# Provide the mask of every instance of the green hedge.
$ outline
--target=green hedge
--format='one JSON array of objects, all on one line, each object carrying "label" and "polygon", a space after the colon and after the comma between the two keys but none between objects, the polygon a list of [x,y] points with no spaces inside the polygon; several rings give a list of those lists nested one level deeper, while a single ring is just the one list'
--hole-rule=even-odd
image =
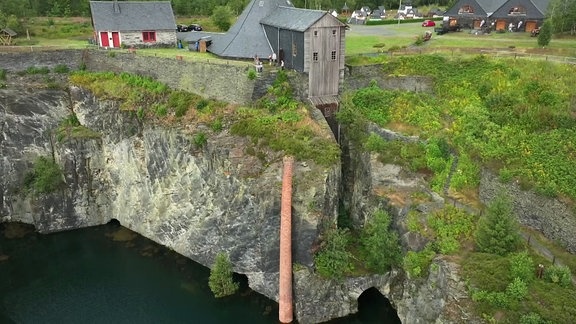
[{"label": "green hedge", "polygon": [[396,19],[374,20],[368,20],[366,21],[366,25],[391,25],[398,24],[400,21],[400,24],[415,23],[420,23],[426,20],[441,21],[443,21],[442,20],[441,16],[440,18],[424,18],[406,19],[400,20]]}]

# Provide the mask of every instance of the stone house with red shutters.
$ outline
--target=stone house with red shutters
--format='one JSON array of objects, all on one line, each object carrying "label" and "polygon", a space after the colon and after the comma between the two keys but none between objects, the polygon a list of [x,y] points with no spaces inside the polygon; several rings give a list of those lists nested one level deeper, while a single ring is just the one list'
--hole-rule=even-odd
[{"label": "stone house with red shutters", "polygon": [[170,1],[90,1],[90,6],[92,23],[94,30],[94,38],[99,47],[104,48],[109,48],[132,47],[136,48],[157,47],[176,47],[177,42],[176,29],[176,23],[172,8]]}]

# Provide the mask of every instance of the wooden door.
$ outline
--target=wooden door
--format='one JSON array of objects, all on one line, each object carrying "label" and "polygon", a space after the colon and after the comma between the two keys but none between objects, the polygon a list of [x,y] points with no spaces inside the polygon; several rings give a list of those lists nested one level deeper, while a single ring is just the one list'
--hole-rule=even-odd
[{"label": "wooden door", "polygon": [[496,26],[496,30],[507,30],[507,25],[505,20],[497,20]]},{"label": "wooden door", "polygon": [[530,32],[535,29],[537,28],[537,22],[535,21],[527,21],[525,26],[525,30],[526,32]]},{"label": "wooden door", "polygon": [[108,47],[109,45],[108,32],[100,32],[101,43],[101,47]]},{"label": "wooden door", "polygon": [[112,32],[113,46],[114,47],[120,47],[119,33],[117,32]]}]

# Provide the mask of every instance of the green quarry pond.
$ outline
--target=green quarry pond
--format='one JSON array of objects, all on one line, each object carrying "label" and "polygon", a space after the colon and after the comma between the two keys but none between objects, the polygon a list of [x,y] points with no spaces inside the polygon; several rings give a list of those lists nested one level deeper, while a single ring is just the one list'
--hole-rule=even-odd
[{"label": "green quarry pond", "polygon": [[[238,276],[241,286],[240,292],[234,296],[221,299],[214,298],[208,286],[209,269],[116,224],[110,224],[60,233],[41,235],[33,232],[33,228],[18,224],[0,224],[0,323],[104,323],[108,324],[129,323],[278,323],[278,304],[271,300],[249,289],[245,276]],[[361,312],[356,315],[336,320],[331,323],[400,323],[393,312],[377,296],[359,304]]]}]

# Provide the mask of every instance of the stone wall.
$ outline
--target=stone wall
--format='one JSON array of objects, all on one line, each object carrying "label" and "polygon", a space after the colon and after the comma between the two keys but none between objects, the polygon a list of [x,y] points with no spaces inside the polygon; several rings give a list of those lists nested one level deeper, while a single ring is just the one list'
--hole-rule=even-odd
[{"label": "stone wall", "polygon": [[122,45],[128,47],[144,48],[157,47],[176,47],[177,41],[177,37],[175,31],[155,31],[156,41],[154,42],[143,42],[143,31],[137,31],[135,32],[122,32],[120,36]]},{"label": "stone wall", "polygon": [[499,177],[488,171],[483,170],[481,180],[479,192],[481,201],[485,204],[489,203],[500,193],[504,193],[510,196],[512,200],[514,212],[521,224],[531,227],[540,231],[549,239],[557,241],[572,253],[576,253],[576,217],[574,208],[556,198],[545,197],[532,191],[526,191],[521,189],[519,184],[515,182],[505,183],[500,182]]},{"label": "stone wall", "polygon": [[377,65],[357,66],[346,65],[344,76],[344,89],[357,89],[369,86],[373,79],[382,89],[413,91],[418,92],[431,93],[433,90],[433,77],[415,76],[389,76],[382,72],[385,70],[385,64],[375,64]]}]

